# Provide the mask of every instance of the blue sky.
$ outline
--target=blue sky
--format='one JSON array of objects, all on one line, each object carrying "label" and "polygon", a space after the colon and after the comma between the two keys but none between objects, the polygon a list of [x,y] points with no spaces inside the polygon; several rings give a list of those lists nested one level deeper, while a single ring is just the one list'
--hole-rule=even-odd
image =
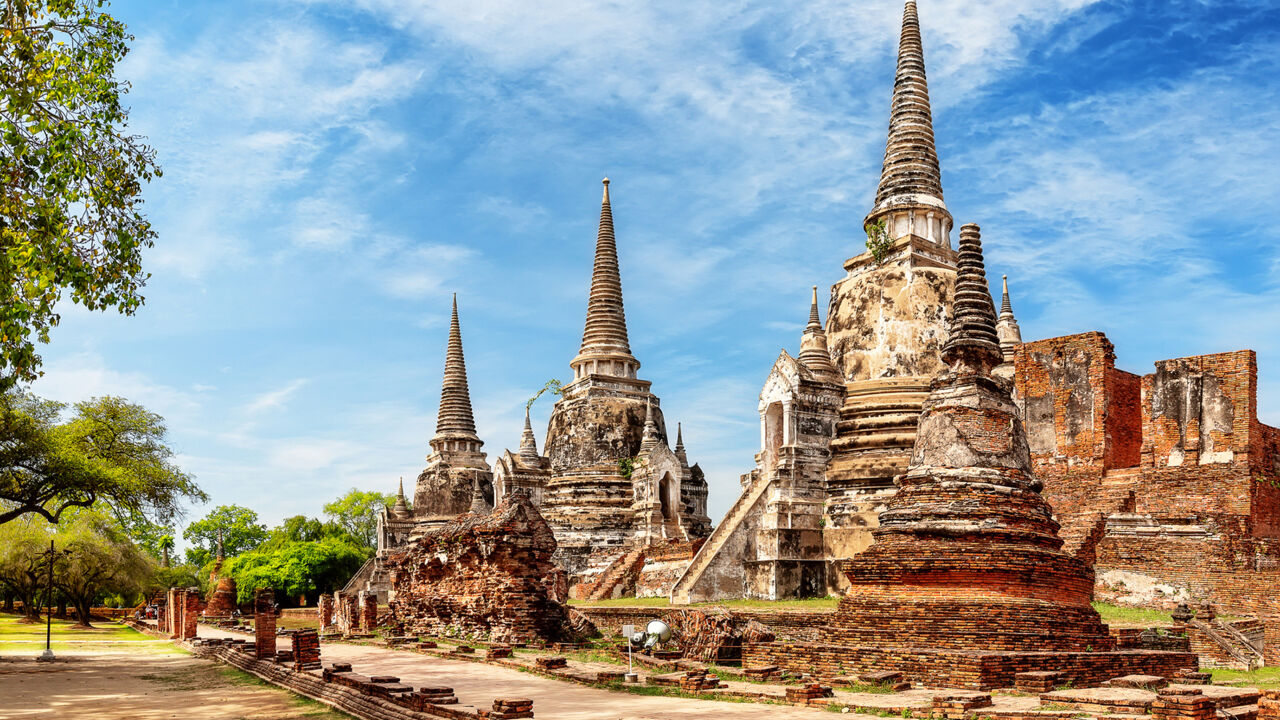
[{"label": "blue sky", "polygon": [[[862,251],[861,220],[871,205],[883,153],[901,2],[525,2],[518,0],[339,0],[226,2],[116,0],[112,8],[138,38],[121,74],[132,81],[132,128],[156,146],[165,174],[145,194],[160,239],[147,256],[147,305],[132,319],[66,307],[34,392],[66,401],[110,393],[143,403],[167,418],[182,462],[217,504],[247,504],[269,522],[319,508],[351,486],[391,491],[401,475],[410,485],[424,463],[439,394],[450,294],[457,291],[476,417],[490,459],[518,442],[524,401],[550,377],[566,379],[581,337],[602,176],[610,177],[631,343],[671,422],[682,421],[690,457],[708,471],[713,521],[729,507],[757,448],[757,393],[780,347],[796,351],[811,287],[838,281],[843,260]],[[1115,342],[1120,367],[1145,374],[1157,359],[1251,347],[1259,352],[1261,416],[1280,424],[1280,174],[1280,11],[1268,0],[1094,2],[1090,0],[919,0],[946,200],[957,221],[982,224],[990,276],[1008,273],[1025,339],[1101,329]],[[551,401],[533,406],[540,444]]]}]

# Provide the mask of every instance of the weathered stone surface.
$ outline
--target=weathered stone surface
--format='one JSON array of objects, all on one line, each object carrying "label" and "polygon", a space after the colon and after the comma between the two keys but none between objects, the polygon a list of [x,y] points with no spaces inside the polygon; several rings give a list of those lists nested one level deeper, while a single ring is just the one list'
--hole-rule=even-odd
[{"label": "weathered stone surface", "polygon": [[568,632],[568,613],[563,598],[551,592],[561,571],[551,561],[556,545],[552,532],[526,495],[517,491],[486,516],[469,515],[426,533],[408,546],[390,554],[387,559],[392,585],[392,622],[415,634],[454,635],[480,635],[496,641],[514,642],[559,639]]}]

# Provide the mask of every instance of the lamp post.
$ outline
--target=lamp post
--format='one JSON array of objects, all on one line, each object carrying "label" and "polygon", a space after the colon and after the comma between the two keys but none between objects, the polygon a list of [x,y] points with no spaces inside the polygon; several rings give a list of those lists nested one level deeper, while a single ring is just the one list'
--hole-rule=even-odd
[{"label": "lamp post", "polygon": [[46,635],[46,647],[43,653],[38,659],[40,661],[49,662],[55,659],[51,649],[52,595],[52,581],[54,560],[56,555],[54,546],[54,542],[51,538],[49,551],[42,554],[47,556],[48,566],[48,576],[46,592],[46,606],[47,612]]}]

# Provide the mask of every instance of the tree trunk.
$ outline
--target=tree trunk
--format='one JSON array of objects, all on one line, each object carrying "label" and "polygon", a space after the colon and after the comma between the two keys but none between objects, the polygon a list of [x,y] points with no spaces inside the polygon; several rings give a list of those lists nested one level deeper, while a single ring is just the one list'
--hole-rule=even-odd
[{"label": "tree trunk", "polygon": [[59,597],[58,610],[55,616],[60,619],[67,619],[67,601],[65,597]]},{"label": "tree trunk", "polygon": [[20,597],[23,603],[23,609],[25,617],[30,621],[34,622],[39,620],[39,615],[40,611],[34,596],[34,594],[31,596],[24,596]]},{"label": "tree trunk", "polygon": [[91,605],[91,599],[89,600],[76,600],[75,607],[78,618],[78,623],[86,627],[92,627],[90,621],[91,617],[90,613]]},{"label": "tree trunk", "polygon": [[12,594],[7,594],[4,596],[4,600],[3,611],[6,612],[10,612],[10,613],[14,611],[14,598]]}]

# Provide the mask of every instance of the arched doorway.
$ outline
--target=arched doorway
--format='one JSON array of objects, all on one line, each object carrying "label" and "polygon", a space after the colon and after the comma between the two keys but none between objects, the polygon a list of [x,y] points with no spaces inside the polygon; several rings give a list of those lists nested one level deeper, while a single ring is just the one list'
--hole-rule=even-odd
[{"label": "arched doorway", "polygon": [[661,505],[661,511],[664,521],[676,520],[676,515],[675,504],[673,496],[674,490],[674,480],[669,472],[663,475],[659,482],[659,497]]}]

